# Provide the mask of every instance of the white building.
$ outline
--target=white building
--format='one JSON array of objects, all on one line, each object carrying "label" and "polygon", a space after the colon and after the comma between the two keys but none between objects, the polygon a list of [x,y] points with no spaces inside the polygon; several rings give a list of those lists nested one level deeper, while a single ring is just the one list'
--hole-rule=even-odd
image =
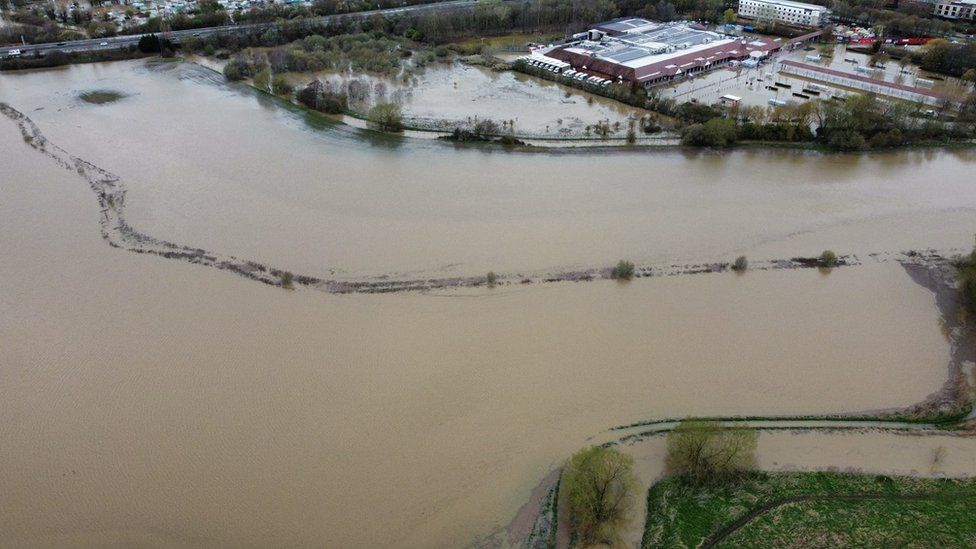
[{"label": "white building", "polygon": [[971,20],[976,19],[976,0],[942,0],[935,2],[933,8],[933,15],[948,19],[954,19]]},{"label": "white building", "polygon": [[826,7],[787,0],[739,0],[738,16],[764,21],[771,20],[795,25],[815,27],[820,25],[828,11]]}]

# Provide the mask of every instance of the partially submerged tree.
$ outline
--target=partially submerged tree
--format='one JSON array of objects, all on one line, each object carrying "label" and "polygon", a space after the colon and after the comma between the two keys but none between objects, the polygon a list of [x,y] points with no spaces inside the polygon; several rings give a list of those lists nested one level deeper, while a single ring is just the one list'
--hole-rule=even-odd
[{"label": "partially submerged tree", "polygon": [[685,128],[682,132],[681,143],[685,145],[705,147],[726,147],[734,144],[737,139],[737,133],[735,125],[733,121],[720,118],[713,118],[702,124],[693,124]]},{"label": "partially submerged tree", "polygon": [[754,454],[757,444],[757,434],[755,430],[742,427],[724,427],[716,422],[683,420],[667,437],[668,448],[667,463],[669,470],[688,479],[695,484],[710,484],[730,481],[754,467]]},{"label": "partially submerged tree", "polygon": [[748,261],[746,256],[740,256],[736,258],[736,259],[731,268],[735,271],[739,272],[743,272],[747,270],[748,266]]},{"label": "partially submerged tree", "polygon": [[607,448],[598,446],[580,450],[570,459],[563,474],[561,489],[567,493],[574,530],[583,545],[602,543],[614,544],[617,540],[620,527],[629,519],[639,482],[633,471],[633,458],[613,447]]},{"label": "partially submerged tree", "polygon": [[281,96],[287,96],[292,94],[293,90],[292,86],[283,75],[275,75],[272,80],[271,86],[273,94]]},{"label": "partially submerged tree", "polygon": [[635,266],[632,262],[624,260],[620,260],[616,266],[611,271],[611,277],[615,279],[628,280],[633,278],[635,271]]},{"label": "partially submerged tree", "polygon": [[381,130],[391,132],[399,132],[403,130],[402,114],[400,106],[392,103],[380,103],[370,109],[367,115],[368,120],[373,123]]},{"label": "partially submerged tree", "polygon": [[828,250],[824,250],[818,258],[821,267],[832,267],[838,265],[838,257],[834,251]]},{"label": "partially submerged tree", "polygon": [[254,87],[262,91],[266,92],[270,91],[271,72],[270,74],[270,68],[266,67],[256,73],[253,79]]}]

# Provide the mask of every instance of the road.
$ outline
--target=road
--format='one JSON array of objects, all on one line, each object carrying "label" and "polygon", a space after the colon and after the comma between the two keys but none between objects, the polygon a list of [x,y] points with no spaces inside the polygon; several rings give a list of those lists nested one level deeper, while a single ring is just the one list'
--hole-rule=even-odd
[{"label": "road", "polygon": [[[0,55],[6,57],[10,50],[19,49],[22,56],[32,56],[39,53],[43,55],[52,51],[81,52],[117,49],[137,44],[142,35],[137,34],[102,38],[20,46],[14,45],[2,47]],[[305,22],[325,24],[334,18],[351,15],[360,16],[368,16],[376,14],[387,16],[410,13],[421,13],[427,11],[448,10],[471,7],[476,5],[477,0],[448,0],[434,3],[358,12],[338,15],[316,17],[305,19]],[[274,22],[265,23],[212,27],[171,31],[165,33],[165,37],[174,43],[178,43],[183,39],[191,37],[205,38],[217,34],[243,33],[256,30],[262,30],[281,24]]]}]

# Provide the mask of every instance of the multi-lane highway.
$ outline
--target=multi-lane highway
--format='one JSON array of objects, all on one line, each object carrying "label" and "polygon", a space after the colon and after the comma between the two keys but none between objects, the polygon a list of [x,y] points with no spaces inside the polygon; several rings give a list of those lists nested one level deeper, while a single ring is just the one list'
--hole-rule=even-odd
[{"label": "multi-lane highway", "polygon": [[[62,42],[26,45],[22,46],[14,45],[0,47],[0,57],[7,57],[12,50],[19,50],[21,56],[31,56],[38,53],[43,54],[53,51],[76,52],[116,49],[137,44],[142,35],[137,34],[94,39],[77,40]],[[326,23],[333,18],[347,15],[366,16],[377,14],[388,16],[399,14],[439,10],[447,10],[469,8],[475,5],[478,0],[448,0],[434,3],[358,12],[346,14],[305,19],[306,22]],[[190,37],[204,38],[215,34],[230,33],[238,33],[264,29],[281,24],[276,22],[266,23],[212,27],[171,31],[165,33],[165,37],[175,43],[179,43],[183,39]]]}]

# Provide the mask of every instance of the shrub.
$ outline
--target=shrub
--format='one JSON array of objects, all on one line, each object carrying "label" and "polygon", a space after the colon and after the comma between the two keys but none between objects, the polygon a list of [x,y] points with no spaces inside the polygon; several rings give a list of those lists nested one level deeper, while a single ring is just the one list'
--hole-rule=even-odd
[{"label": "shrub", "polygon": [[487,273],[486,278],[486,283],[490,286],[494,286],[497,282],[497,276],[495,272],[491,271]]},{"label": "shrub", "polygon": [[370,109],[367,114],[367,119],[376,125],[380,130],[391,132],[399,132],[403,130],[402,115],[400,106],[392,103],[380,103]]},{"label": "shrub", "polygon": [[313,109],[332,114],[339,114],[346,110],[348,106],[348,100],[346,95],[336,92],[332,86],[324,84],[322,81],[314,80],[297,93],[296,96],[299,102]]},{"label": "shrub", "polygon": [[838,261],[838,257],[834,251],[828,250],[824,250],[820,255],[818,259],[821,266],[826,267],[832,267],[837,265]]},{"label": "shrub", "polygon": [[282,288],[289,289],[293,289],[294,276],[291,272],[285,271],[279,272],[280,281]]},{"label": "shrub", "polygon": [[155,34],[148,34],[140,37],[137,47],[141,53],[157,53],[161,51],[160,40]]},{"label": "shrub", "polygon": [[271,85],[273,93],[277,95],[289,95],[293,92],[293,88],[283,75],[275,75]]},{"label": "shrub", "polygon": [[237,81],[255,75],[255,67],[253,62],[246,59],[242,56],[238,56],[231,60],[224,66],[223,73],[228,80]]},{"label": "shrub", "polygon": [[667,437],[668,452],[667,457],[667,465],[670,471],[685,477],[694,484],[711,484],[731,481],[754,467],[754,454],[757,444],[757,432],[751,429],[740,427],[724,427],[715,422],[684,420]]},{"label": "shrub", "polygon": [[693,124],[687,127],[682,133],[681,141],[683,145],[706,147],[725,147],[734,144],[737,139],[737,131],[734,123],[730,120],[716,118],[701,124]]},{"label": "shrub", "polygon": [[568,493],[569,506],[574,530],[583,546],[602,543],[614,545],[618,542],[618,534],[620,527],[626,524],[633,506],[638,484],[637,478],[633,471],[633,458],[617,449],[595,446],[578,451],[567,463],[560,488]]},{"label": "shrub", "polygon": [[253,78],[253,83],[256,88],[260,90],[265,92],[269,91],[271,76],[270,69],[266,67],[255,74]]},{"label": "shrub", "polygon": [[748,267],[748,261],[746,256],[738,256],[734,262],[731,268],[735,271],[742,272],[746,271]]},{"label": "shrub", "polygon": [[633,278],[635,271],[635,266],[632,262],[624,260],[620,260],[616,266],[611,271],[611,277],[615,279],[629,280]]},{"label": "shrub", "polygon": [[834,149],[842,151],[855,151],[863,149],[867,143],[863,135],[854,130],[840,130],[831,132],[827,141],[828,146]]}]

